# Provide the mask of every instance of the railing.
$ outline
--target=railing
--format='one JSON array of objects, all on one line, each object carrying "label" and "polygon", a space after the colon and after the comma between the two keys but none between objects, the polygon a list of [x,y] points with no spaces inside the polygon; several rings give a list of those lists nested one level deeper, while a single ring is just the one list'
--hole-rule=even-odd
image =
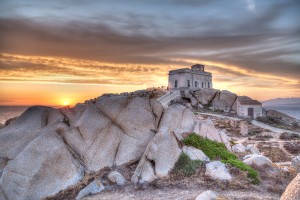
[{"label": "railing", "polygon": [[181,96],[180,91],[171,91],[167,93],[161,97],[157,99],[163,106],[164,107],[168,107],[168,103],[169,103],[176,98]]}]

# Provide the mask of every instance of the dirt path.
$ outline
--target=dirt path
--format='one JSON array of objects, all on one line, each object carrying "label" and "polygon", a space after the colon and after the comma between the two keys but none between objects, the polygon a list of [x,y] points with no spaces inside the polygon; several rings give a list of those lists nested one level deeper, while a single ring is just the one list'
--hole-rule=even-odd
[{"label": "dirt path", "polygon": [[[162,200],[160,199],[167,200],[193,200],[201,193],[207,189],[200,188],[184,189],[172,188],[161,188],[159,189],[150,189],[130,191],[122,190],[115,191],[105,192],[92,196],[84,198],[84,200],[142,200]],[[263,193],[254,191],[227,190],[226,190],[218,190],[220,191],[215,191],[219,196],[221,200],[279,200],[281,195],[276,195],[267,193]]]}]

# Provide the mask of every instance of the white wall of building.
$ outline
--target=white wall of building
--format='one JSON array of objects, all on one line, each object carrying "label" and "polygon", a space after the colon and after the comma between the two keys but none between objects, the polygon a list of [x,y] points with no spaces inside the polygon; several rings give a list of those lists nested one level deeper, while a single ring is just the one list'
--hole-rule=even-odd
[{"label": "white wall of building", "polygon": [[262,105],[241,105],[238,101],[237,104],[237,113],[239,116],[248,117],[248,108],[253,108],[253,114],[254,118],[261,117],[262,117]]},{"label": "white wall of building", "polygon": [[[199,88],[199,89],[204,88],[211,88],[213,87],[212,82],[212,77],[210,76],[197,74],[191,73],[175,73],[177,74],[173,74],[169,75],[169,80],[168,85],[169,89],[176,89],[175,86],[175,82],[177,79],[177,88],[187,88],[188,86],[188,79],[190,82],[190,87],[188,87],[192,89]],[[197,83],[197,88],[196,86],[196,81]],[[203,87],[202,88],[202,83],[203,83]]]}]

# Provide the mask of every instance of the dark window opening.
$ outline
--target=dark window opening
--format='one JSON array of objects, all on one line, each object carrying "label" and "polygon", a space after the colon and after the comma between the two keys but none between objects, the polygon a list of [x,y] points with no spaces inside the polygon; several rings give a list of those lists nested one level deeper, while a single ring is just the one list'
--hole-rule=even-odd
[{"label": "dark window opening", "polygon": [[198,83],[199,82],[195,81],[195,87],[198,87]]},{"label": "dark window opening", "polygon": [[210,82],[208,82],[208,88],[210,88]]},{"label": "dark window opening", "polygon": [[179,81],[175,80],[175,88],[179,87],[178,86],[178,82]]},{"label": "dark window opening", "polygon": [[204,83],[202,81],[202,88],[204,88]]},{"label": "dark window opening", "polygon": [[190,87],[190,81],[189,79],[187,83],[188,87]]}]

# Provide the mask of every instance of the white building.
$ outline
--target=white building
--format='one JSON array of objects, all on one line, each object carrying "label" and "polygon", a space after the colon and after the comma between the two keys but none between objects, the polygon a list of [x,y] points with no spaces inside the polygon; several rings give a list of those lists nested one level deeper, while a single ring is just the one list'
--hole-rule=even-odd
[{"label": "white building", "polygon": [[169,75],[168,88],[170,90],[179,90],[192,89],[211,88],[213,87],[212,80],[212,74],[208,72],[205,72],[204,67],[204,65],[198,64],[191,66],[191,69],[187,68],[180,69],[174,70],[169,71]]},{"label": "white building", "polygon": [[237,115],[245,117],[250,117],[248,118],[254,119],[258,117],[262,117],[263,110],[262,108],[262,104],[256,100],[254,100],[248,97],[244,96],[239,96],[237,100]]}]

